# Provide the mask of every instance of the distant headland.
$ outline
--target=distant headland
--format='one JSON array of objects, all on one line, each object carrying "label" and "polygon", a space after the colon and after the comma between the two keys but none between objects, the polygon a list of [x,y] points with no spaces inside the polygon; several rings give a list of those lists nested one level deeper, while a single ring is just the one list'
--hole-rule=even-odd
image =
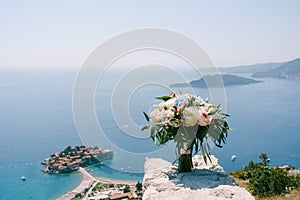
[{"label": "distant headland", "polygon": [[[197,80],[193,80],[188,83],[175,83],[169,86],[172,87],[196,87],[205,88],[209,86],[210,87],[218,87],[238,85],[244,85],[249,84],[262,82],[249,78],[242,77],[240,76],[224,74],[220,74],[222,75],[208,75],[204,76]],[[219,81],[220,79],[221,76],[222,82]]]},{"label": "distant headland", "polygon": [[269,77],[276,78],[292,80],[300,80],[300,58],[293,60],[285,63],[276,68],[265,71],[253,73],[252,77],[259,78],[265,78]]},{"label": "distant headland", "polygon": [[78,170],[80,167],[84,167],[95,163],[100,162],[107,160],[109,160],[113,158],[113,152],[110,150],[105,150],[100,148],[96,146],[85,146],[81,145],[83,146],[76,146],[72,147],[70,146],[66,147],[63,151],[54,153],[48,158],[44,159],[41,164],[45,165],[45,167],[42,171],[46,173],[52,174],[56,174],[67,173]]}]

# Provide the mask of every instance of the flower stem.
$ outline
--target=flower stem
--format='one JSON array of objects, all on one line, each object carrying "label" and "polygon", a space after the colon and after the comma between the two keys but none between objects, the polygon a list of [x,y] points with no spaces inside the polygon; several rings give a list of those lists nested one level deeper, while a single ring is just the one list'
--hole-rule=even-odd
[{"label": "flower stem", "polygon": [[179,173],[186,172],[191,172],[192,170],[193,165],[192,162],[192,155],[191,153],[189,154],[184,154],[180,155],[179,159],[178,170]]}]

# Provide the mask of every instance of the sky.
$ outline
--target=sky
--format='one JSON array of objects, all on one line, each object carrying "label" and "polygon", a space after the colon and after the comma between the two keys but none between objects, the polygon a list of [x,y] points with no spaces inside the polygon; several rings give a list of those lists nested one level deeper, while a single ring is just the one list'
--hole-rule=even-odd
[{"label": "sky", "polygon": [[221,67],[270,62],[279,62],[291,60],[300,56],[300,1],[296,0],[268,0],[262,1],[258,0],[222,1],[211,0],[207,1],[181,1],[167,0],[161,1],[155,0],[149,1],[111,0],[107,1],[97,0],[82,1],[74,0],[44,0],[26,1],[18,0],[0,0],[0,68],[57,67],[79,67],[96,47],[113,36],[123,32],[139,28],[152,27],[174,30],[187,36],[203,47],[214,63]]}]

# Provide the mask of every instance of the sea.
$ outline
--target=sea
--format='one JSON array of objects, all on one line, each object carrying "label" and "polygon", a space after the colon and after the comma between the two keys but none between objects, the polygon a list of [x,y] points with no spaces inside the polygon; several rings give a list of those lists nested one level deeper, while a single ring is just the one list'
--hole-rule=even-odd
[{"label": "sea", "polygon": [[[63,150],[67,146],[71,146],[84,144],[82,137],[78,132],[74,122],[72,108],[72,94],[75,81],[79,68],[58,68],[46,69],[37,68],[27,69],[0,69],[0,179],[0,199],[20,199],[24,200],[35,199],[54,199],[75,187],[81,181],[81,174],[77,172],[60,175],[51,175],[40,172],[44,168],[40,163],[44,158],[49,157],[52,153]],[[227,119],[232,129],[223,148],[213,148],[211,153],[217,157],[220,163],[227,172],[239,169],[246,165],[252,160],[258,162],[260,153],[265,152],[271,160],[270,165],[278,165],[289,164],[300,168],[300,150],[299,146],[300,136],[300,81],[293,81],[280,79],[264,78],[261,83],[226,87],[226,112],[232,116]],[[124,149],[129,152],[146,152],[157,148],[149,137],[137,138],[123,137],[122,132],[113,121],[113,116],[109,114],[110,110],[103,111],[103,105],[98,105],[101,100],[110,98],[110,92],[113,88],[106,87],[105,91],[97,88],[96,107],[97,116],[106,122],[107,126],[102,128],[111,141],[115,141]],[[149,107],[154,101],[154,97],[170,91],[165,87],[147,85],[136,90],[132,95],[128,108],[133,121],[139,125],[147,124],[141,112],[149,111]],[[143,173],[134,173],[113,167],[108,163],[101,163],[88,167],[87,170],[93,175],[105,178],[138,181],[142,181]],[[199,89],[194,90],[204,98],[210,95],[208,89]],[[135,164],[128,158],[123,161],[129,167]],[[231,155],[236,155],[236,161],[231,160]],[[22,181],[20,176],[25,176],[26,180]],[[251,76],[248,74],[238,74],[242,76]],[[171,158],[175,151],[170,151]]]}]

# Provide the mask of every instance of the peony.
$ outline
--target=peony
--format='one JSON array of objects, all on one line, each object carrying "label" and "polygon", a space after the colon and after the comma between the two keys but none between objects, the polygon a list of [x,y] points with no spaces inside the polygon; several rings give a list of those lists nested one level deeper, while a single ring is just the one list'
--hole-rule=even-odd
[{"label": "peony", "polygon": [[208,112],[207,108],[204,107],[199,110],[199,115],[200,115],[198,119],[198,125],[202,126],[206,126],[210,124],[212,119],[212,117],[210,117]]},{"label": "peony", "polygon": [[175,115],[174,112],[175,111],[174,108],[169,109],[165,110],[164,115],[165,118],[168,119],[174,118]]},{"label": "peony", "polygon": [[199,111],[197,107],[195,106],[192,106],[185,108],[183,112],[184,120],[184,125],[187,126],[193,126],[198,123],[197,122],[199,118]]},{"label": "peony", "polygon": [[161,102],[159,105],[159,106],[169,108],[169,107],[173,107],[175,104],[175,100],[176,102],[175,98],[173,98],[168,100],[164,102]]},{"label": "peony", "polygon": [[164,121],[165,117],[164,113],[164,109],[160,108],[161,107],[156,107],[150,114],[151,120],[155,123],[160,123]]}]

